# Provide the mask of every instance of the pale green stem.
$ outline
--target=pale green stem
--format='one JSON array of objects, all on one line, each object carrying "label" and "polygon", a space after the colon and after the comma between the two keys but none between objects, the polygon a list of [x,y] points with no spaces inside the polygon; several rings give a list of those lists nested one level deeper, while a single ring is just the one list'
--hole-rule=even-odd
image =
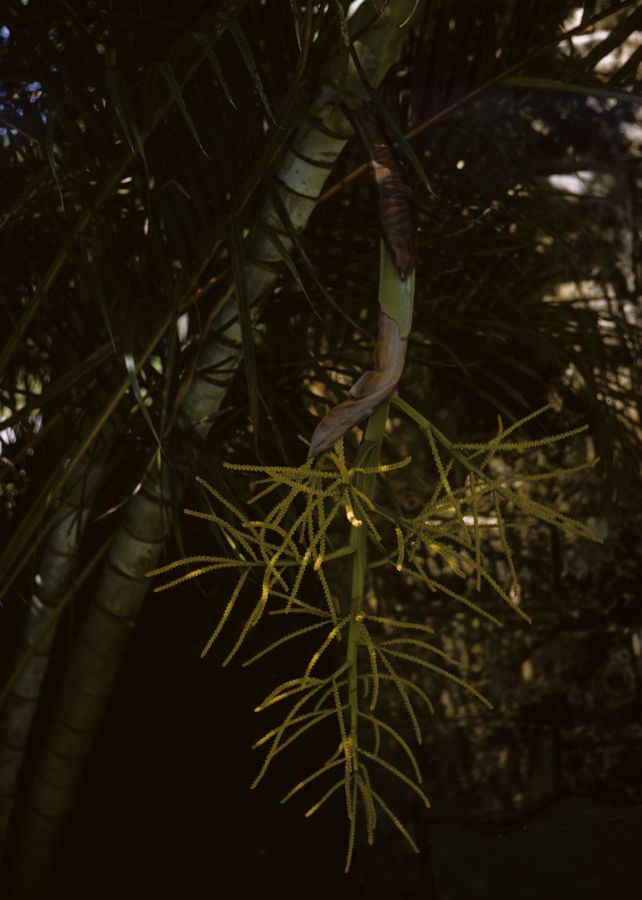
[{"label": "pale green stem", "polygon": [[[358,652],[362,636],[360,622],[364,612],[365,581],[367,566],[367,528],[363,525],[351,528],[350,545],[353,551],[350,620],[347,643],[348,683],[348,700],[350,712],[350,727],[351,753],[354,778],[358,769],[358,724],[359,712],[358,689]],[[402,338],[407,338],[411,327],[414,292],[414,273],[403,283],[393,265],[385,244],[381,240],[380,254],[379,303],[381,310],[396,321]],[[390,403],[386,401],[370,415],[355,463],[356,467],[375,467],[379,464],[381,447]],[[370,499],[374,497],[377,473],[357,473],[354,486]]]},{"label": "pale green stem", "polygon": [[[353,550],[352,563],[351,612],[347,644],[348,682],[350,717],[351,750],[353,763],[353,776],[357,774],[358,762],[358,651],[361,638],[360,620],[363,612],[367,563],[367,528],[362,525],[351,529],[350,546]],[[369,417],[363,440],[359,452],[356,464],[360,466],[375,466],[379,464],[380,450],[390,403],[386,402]],[[375,493],[376,473],[357,474],[354,485],[371,499]]]}]

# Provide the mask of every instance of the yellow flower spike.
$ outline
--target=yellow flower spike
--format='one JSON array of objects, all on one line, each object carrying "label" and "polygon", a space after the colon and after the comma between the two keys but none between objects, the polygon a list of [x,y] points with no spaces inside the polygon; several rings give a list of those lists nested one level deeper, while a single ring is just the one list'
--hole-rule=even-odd
[{"label": "yellow flower spike", "polygon": [[260,600],[260,604],[263,605],[265,604],[268,598],[269,594],[269,584],[265,580],[262,586],[262,590]]},{"label": "yellow flower spike", "polygon": [[318,572],[318,577],[321,584],[324,596],[332,621],[336,623],[338,610],[338,604],[333,597],[323,569],[320,565]]},{"label": "yellow flower spike", "polygon": [[402,460],[397,462],[386,464],[380,464],[376,466],[366,467],[357,466],[350,470],[351,473],[368,474],[383,474],[400,469],[408,465],[412,461],[412,457],[408,456]]},{"label": "yellow flower spike", "polygon": [[400,573],[403,569],[403,565],[405,552],[405,548],[403,534],[401,529],[397,524],[395,527],[395,532],[397,540],[398,554],[396,565],[396,570]]},{"label": "yellow flower spike", "polygon": [[310,673],[330,644],[336,639],[340,639],[341,630],[348,620],[348,616],[345,616],[333,627],[317,650],[312,656],[309,661],[303,676],[306,680],[310,677]]},{"label": "yellow flower spike", "polygon": [[342,480],[347,483],[350,479],[351,471],[346,468],[342,439],[335,446],[335,450],[330,453],[330,458],[335,465],[339,472]]},{"label": "yellow flower spike", "polygon": [[352,505],[349,499],[346,499],[345,504],[346,517],[352,527],[358,528],[363,525],[363,521],[356,516],[353,509]]}]

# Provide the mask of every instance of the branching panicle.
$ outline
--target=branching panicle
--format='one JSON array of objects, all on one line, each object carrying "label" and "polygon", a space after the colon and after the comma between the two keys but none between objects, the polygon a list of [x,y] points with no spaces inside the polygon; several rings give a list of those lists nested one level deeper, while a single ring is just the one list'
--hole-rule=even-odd
[{"label": "branching panicle", "polygon": [[[243,594],[254,593],[254,602],[223,665],[232,659],[267,612],[285,622],[286,633],[263,646],[242,664],[247,666],[297,641],[316,640],[300,675],[275,687],[256,709],[286,708],[281,720],[253,745],[267,752],[252,788],[261,781],[275,757],[312,732],[324,738],[332,721],[337,730],[321,766],[295,783],[282,802],[328,776],[331,782],[304,815],[311,816],[334,794],[343,789],[349,825],[348,865],[352,855],[358,822],[363,822],[369,843],[374,839],[378,811],[383,811],[414,848],[409,832],[371,785],[370,769],[380,768],[415,792],[427,806],[417,759],[405,738],[383,717],[387,695],[398,696],[418,744],[422,742],[421,724],[426,710],[434,714],[433,702],[411,673],[425,681],[443,679],[490,708],[490,702],[471,684],[452,672],[462,665],[442,648],[432,626],[370,611],[365,602],[366,580],[378,566],[465,606],[500,627],[502,621],[483,607],[483,594],[488,591],[529,623],[530,619],[520,606],[521,588],[509,540],[510,531],[529,528],[535,519],[594,540],[587,527],[534,498],[530,486],[582,469],[511,474],[498,478],[489,472],[499,454],[521,453],[574,436],[580,429],[536,440],[515,441],[514,432],[544,410],[505,428],[500,419],[497,432],[487,443],[451,443],[439,430],[399,398],[395,402],[426,434],[435,487],[419,514],[408,519],[374,502],[375,481],[406,467],[411,461],[380,463],[378,445],[366,432],[363,448],[350,466],[341,441],[315,461],[297,467],[226,464],[228,468],[252,478],[253,494],[247,502],[247,514],[200,478],[199,482],[221,506],[220,513],[185,511],[217,528],[235,556],[193,556],[166,564],[148,574],[165,575],[184,565],[190,571],[155,588],[156,592],[222,568],[237,569],[238,579],[202,655],[214,645]],[[510,577],[503,586],[491,569],[486,550],[491,538],[501,549]],[[348,597],[336,569],[348,563],[352,572],[352,593]],[[463,467],[467,477],[457,488],[452,467]],[[385,755],[397,751],[409,774]],[[374,546],[381,557],[368,564],[367,547]],[[452,575],[464,583],[460,592],[451,586]],[[470,599],[471,590],[482,595],[479,603]],[[436,655],[444,665],[431,661]]]}]

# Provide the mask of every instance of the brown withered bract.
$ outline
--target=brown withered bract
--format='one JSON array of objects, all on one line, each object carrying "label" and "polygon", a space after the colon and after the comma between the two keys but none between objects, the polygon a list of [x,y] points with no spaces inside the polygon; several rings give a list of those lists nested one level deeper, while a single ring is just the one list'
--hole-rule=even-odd
[{"label": "brown withered bract", "polygon": [[380,221],[384,238],[394,264],[402,280],[406,280],[416,266],[415,231],[410,189],[405,182],[401,169],[393,151],[379,127],[375,118],[367,106],[352,110],[342,106],[345,115],[349,118],[366,152],[370,172],[377,186],[377,192]]},{"label": "brown withered bract", "polygon": [[[401,169],[390,146],[378,126],[375,118],[367,106],[351,111],[342,105],[343,112],[350,120],[366,151],[370,172],[376,183],[381,227],[392,260],[401,279],[405,281],[413,271],[416,263],[415,234],[409,187],[405,183]],[[374,351],[374,369],[363,374],[351,388],[347,398],[332,409],[319,424],[312,435],[308,458],[315,457],[331,447],[353,427],[366,418],[383,402],[394,394],[403,371],[406,356],[407,338],[401,338],[397,321],[380,311],[378,323],[378,333]]]},{"label": "brown withered bract", "polygon": [[313,433],[307,458],[315,457],[331,447],[354,426],[367,417],[383,402],[394,394],[404,368],[408,338],[402,338],[396,321],[380,311],[378,325],[378,334],[374,352],[374,369],[366,372],[356,381],[350,390],[347,399],[336,406],[324,417]]}]

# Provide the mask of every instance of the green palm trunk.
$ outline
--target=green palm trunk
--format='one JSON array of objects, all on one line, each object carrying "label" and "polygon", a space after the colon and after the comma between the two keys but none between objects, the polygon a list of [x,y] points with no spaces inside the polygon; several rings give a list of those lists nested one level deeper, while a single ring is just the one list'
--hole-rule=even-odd
[{"label": "green palm trunk", "polygon": [[71,477],[61,504],[50,529],[38,564],[35,587],[27,608],[19,657],[27,659],[21,666],[3,704],[0,726],[0,859],[12,811],[21,767],[52,649],[61,602],[72,586],[79,545],[91,510],[94,494],[104,475],[105,454],[113,440],[109,426],[95,448],[85,456]]},{"label": "green palm trunk", "polygon": [[[101,579],[79,633],[46,741],[19,824],[19,841],[13,865],[13,897],[34,898],[42,896],[94,738],[101,722],[127,638],[138,615],[149,585],[143,575],[158,562],[169,525],[169,494],[162,467],[146,475],[142,488],[129,502],[113,540]],[[305,121],[296,133],[279,172],[281,198],[297,231],[304,228],[333,163],[348,139],[327,136],[325,129],[348,135],[350,128],[336,104],[340,89],[341,65],[338,57],[327,66],[326,81],[310,111],[324,131]],[[180,407],[176,425],[183,430],[194,429],[203,437],[208,433],[211,421],[225,395],[227,384],[210,380],[218,368],[232,369],[241,359],[237,300],[232,296],[214,326],[228,325],[225,336],[239,348],[231,351],[215,340],[206,342],[197,362],[196,373]],[[399,27],[415,9],[414,0],[393,1],[354,44],[369,82],[376,87],[399,55],[404,32]],[[249,261],[245,274],[246,294],[256,314],[256,300],[277,280],[275,273]],[[271,263],[280,259],[269,240],[259,231],[247,240],[247,257]],[[357,34],[374,16],[366,3],[351,20],[351,30]],[[342,89],[362,97],[364,92],[355,70],[349,69]],[[262,216],[265,222],[282,230],[274,205],[267,203]],[[281,239],[288,246],[286,234]]]},{"label": "green palm trunk", "polygon": [[[91,508],[93,496],[104,477],[100,446],[89,448],[71,468],[62,492],[60,506],[55,515],[37,564],[38,581],[28,606],[20,647],[22,661],[19,675],[7,691],[0,713],[0,861],[2,858],[20,773],[49,660],[61,604],[69,589],[77,566],[77,554]],[[56,284],[69,258],[71,243],[63,245],[51,264],[38,292],[5,345],[0,362],[1,372],[43,303]],[[92,207],[82,214],[75,226],[75,237],[79,238],[91,225],[97,209],[111,197],[136,155],[136,149],[127,144],[101,184]],[[192,77],[201,60],[195,53],[196,41],[189,35],[182,35],[168,54],[168,62],[181,85]],[[140,132],[140,147],[144,146],[175,102],[171,93],[165,86],[165,93],[158,104],[143,111]],[[197,30],[215,43],[224,31],[224,23],[215,13],[208,12],[197,22]],[[13,578],[29,556],[24,550],[31,535],[24,533],[22,548],[16,547]],[[104,428],[96,431],[100,436],[99,444],[110,441],[114,423],[109,419]],[[226,5],[227,14],[236,14],[247,0],[230,0]],[[46,500],[47,505],[54,502],[56,494],[53,490]],[[20,530],[13,540],[21,537]]]}]

